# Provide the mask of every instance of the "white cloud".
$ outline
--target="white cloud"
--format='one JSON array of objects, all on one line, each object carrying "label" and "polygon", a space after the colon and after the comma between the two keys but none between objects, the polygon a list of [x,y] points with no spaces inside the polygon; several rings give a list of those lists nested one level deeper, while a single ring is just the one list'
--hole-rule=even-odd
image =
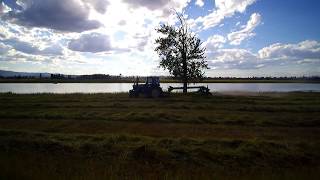
[{"label": "white cloud", "polygon": [[112,49],[109,36],[101,34],[96,33],[93,33],[89,34],[83,34],[80,38],[71,40],[68,45],[68,48],[74,51],[87,52],[91,52],[93,53],[107,51],[111,51]]},{"label": "white cloud", "polygon": [[129,5],[129,7],[136,9],[147,8],[148,10],[155,11],[161,11],[162,16],[167,16],[171,14],[172,14],[172,9],[174,9],[178,11],[179,12],[181,12],[183,8],[185,8],[191,0],[134,0],[136,1],[128,0],[122,0]]},{"label": "white cloud", "polygon": [[[18,24],[14,24],[7,21],[0,21],[0,42],[11,40],[11,44],[16,47],[8,46],[6,41],[1,47],[1,60],[19,63],[26,62],[36,62],[47,63],[45,67],[57,67],[61,72],[65,72],[69,67],[76,66],[80,63],[85,66],[87,65],[88,69],[84,68],[84,72],[89,72],[91,67],[91,72],[104,66],[110,68],[104,68],[105,72],[111,72],[110,67],[112,67],[114,73],[119,72],[126,68],[130,72],[137,74],[142,73],[148,73],[147,69],[151,69],[159,65],[154,63],[158,58],[154,51],[154,40],[157,36],[154,29],[162,21],[170,21],[170,25],[175,23],[175,14],[170,8],[174,7],[179,13],[188,4],[190,0],[172,0],[165,6],[152,10],[143,6],[135,8],[130,7],[128,4],[121,1],[112,1],[107,5],[105,9],[98,10],[97,3],[99,4],[100,0],[97,0],[89,6],[89,11],[88,20],[98,20],[103,26],[98,29],[83,33],[73,32],[75,33],[67,32],[62,33],[51,29],[49,27],[41,28],[33,27],[32,29]],[[48,46],[48,43],[63,45],[62,53],[54,57],[50,55],[58,52],[56,46]],[[99,34],[98,38],[82,38],[87,34]],[[116,34],[123,31],[123,39],[117,39]],[[73,2],[92,2],[88,0],[72,0]],[[78,51],[68,50],[68,44],[73,49]],[[129,70],[129,67],[135,67],[138,63],[140,66]],[[102,52],[100,53],[90,54],[86,52]],[[119,63],[124,65],[120,68]],[[71,68],[72,73],[76,71]],[[8,51],[8,47],[13,49]],[[43,65],[38,67],[44,67]]]},{"label": "white cloud", "polygon": [[104,14],[106,12],[107,8],[107,7],[109,4],[109,0],[84,0],[82,1],[90,5],[98,12]]},{"label": "white cloud", "polygon": [[[94,7],[97,4],[104,4],[105,6],[109,3],[100,3],[105,1],[103,0],[94,0],[88,1],[91,3],[83,2],[88,0],[67,0],[69,1],[61,0],[30,0],[26,1],[19,1],[20,5],[16,4],[16,2],[12,2],[11,4],[15,3],[16,8],[12,7],[10,12],[3,15],[3,19],[10,22],[28,27],[39,27],[57,30],[67,32],[81,32],[94,29],[101,27],[101,25],[98,21],[89,19],[90,8],[88,8],[87,4],[92,4]],[[98,11],[103,11],[104,9],[99,8]]]},{"label": "white cloud", "polygon": [[6,54],[11,48],[11,47],[0,42],[0,55]]},{"label": "white cloud", "polygon": [[[17,7],[8,7],[1,3],[0,12],[5,13],[14,9],[22,13],[20,17],[15,17],[17,24],[4,20],[0,20],[0,61],[5,61],[19,63],[23,62],[42,63],[41,68],[48,68],[51,72],[72,73],[105,73],[130,75],[135,74],[142,74],[146,75],[155,72],[160,73],[162,70],[154,69],[159,65],[158,56],[154,51],[155,46],[154,41],[158,36],[154,29],[163,21],[173,25],[177,20],[172,8],[180,12],[190,3],[203,7],[204,0],[161,0],[157,1],[145,0],[138,0],[134,1],[128,0],[70,0],[64,7],[65,1],[61,0],[27,0],[34,3],[18,3],[19,5],[30,4],[28,8],[24,6],[22,11]],[[225,36],[217,35],[210,36],[203,44],[207,49],[207,55],[209,63],[212,69],[244,69],[248,70],[271,66],[280,66],[287,63],[304,64],[319,64],[319,41],[305,41],[295,44],[274,44],[264,48],[257,52],[238,48],[228,49],[229,44],[239,44],[254,35],[254,30],[261,22],[260,14],[254,13],[246,25],[241,26],[237,18],[236,31]],[[257,0],[215,0],[215,9],[205,13],[210,13],[205,16],[188,20],[189,26],[197,31],[217,26],[222,27],[225,19],[245,12],[248,7]],[[29,19],[24,22],[19,21],[21,17],[34,17],[39,14],[39,17]],[[87,27],[89,22],[98,22],[100,26]],[[67,19],[60,20],[57,14],[63,17],[71,17],[71,21]],[[38,9],[50,9],[50,12],[43,12]],[[50,22],[51,18],[59,20],[59,22]],[[47,16],[41,16],[42,12]],[[86,22],[80,24],[76,22]]]},{"label": "white cloud", "polygon": [[53,44],[55,43],[44,45],[46,46],[39,47],[41,46],[36,46],[34,42],[33,44],[26,41],[20,40],[16,38],[10,38],[12,39],[8,39],[1,41],[7,45],[11,46],[14,50],[22,52],[26,54],[35,55],[39,55],[54,56],[63,55],[63,49],[60,44]]},{"label": "white cloud", "polygon": [[244,49],[218,49],[216,50],[211,52],[209,55],[210,61],[209,59],[209,64],[212,68],[217,69],[247,69],[256,68],[257,64],[257,59],[256,55],[249,51]]},{"label": "white cloud", "polygon": [[198,23],[202,23],[203,29],[208,29],[212,27],[214,27],[220,24],[225,18],[233,16],[236,12],[243,13],[246,9],[246,8],[255,2],[257,0],[215,0],[215,4],[216,8],[214,11],[207,15],[203,17],[199,17],[195,20],[197,24]]},{"label": "white cloud", "polygon": [[260,50],[259,50],[258,54],[261,59],[291,59],[296,60],[311,59],[315,59],[319,60],[320,58],[320,43],[317,41],[307,40],[301,42],[297,44],[283,44],[279,43],[273,44]]},{"label": "white cloud", "polygon": [[214,36],[210,36],[203,44],[207,49],[209,51],[216,50],[214,49],[222,48],[224,43],[226,42],[226,38],[220,35],[212,35]]},{"label": "white cloud", "polygon": [[5,4],[3,4],[5,3],[1,1],[0,4],[0,15],[6,13],[10,11],[10,8]]},{"label": "white cloud", "polygon": [[242,41],[243,41],[251,37],[255,36],[255,33],[253,33],[254,29],[261,23],[261,15],[257,13],[253,13],[255,14],[252,14],[249,20],[246,25],[242,29],[238,31],[232,32],[229,34],[228,35],[228,40],[229,40],[231,45],[240,45]]},{"label": "white cloud", "polygon": [[170,0],[159,0],[155,1],[145,0],[138,0],[134,1],[130,0],[122,0],[126,3],[130,4],[131,7],[136,8],[145,7],[151,10],[161,9],[162,8],[168,5],[166,4],[169,4]]},{"label": "white cloud", "polygon": [[319,64],[320,62],[320,42],[316,41],[307,40],[296,44],[281,44],[279,43],[273,44],[258,51],[258,53],[254,53],[248,50],[244,49],[217,49],[211,46],[207,47],[209,50],[207,55],[210,66],[214,69],[255,69],[267,66],[280,66],[290,64],[312,63]]},{"label": "white cloud", "polygon": [[203,7],[204,5],[204,0],[196,0],[195,4],[200,7]]}]

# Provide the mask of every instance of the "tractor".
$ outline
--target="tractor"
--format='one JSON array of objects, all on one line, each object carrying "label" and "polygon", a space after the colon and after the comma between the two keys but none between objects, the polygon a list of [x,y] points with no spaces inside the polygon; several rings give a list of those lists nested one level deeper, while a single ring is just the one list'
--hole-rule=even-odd
[{"label": "tractor", "polygon": [[139,84],[139,80],[138,77],[136,81],[133,85],[133,90],[132,88],[129,92],[129,96],[132,97],[146,97],[155,98],[162,97],[163,95],[163,91],[161,87],[160,86],[160,82],[159,77],[147,77],[146,80],[147,81],[143,84]]}]

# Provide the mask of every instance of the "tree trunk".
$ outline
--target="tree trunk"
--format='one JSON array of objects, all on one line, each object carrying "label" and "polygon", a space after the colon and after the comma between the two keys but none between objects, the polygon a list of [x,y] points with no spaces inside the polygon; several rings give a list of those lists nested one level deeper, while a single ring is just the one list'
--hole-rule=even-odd
[{"label": "tree trunk", "polygon": [[187,94],[187,86],[188,82],[187,71],[187,67],[186,56],[184,53],[183,58],[183,76],[184,74],[183,81],[183,93],[186,94]]},{"label": "tree trunk", "polygon": [[186,94],[187,94],[187,82],[184,81],[183,86],[183,93]]},{"label": "tree trunk", "polygon": [[[187,61],[187,46],[186,41],[187,37],[186,39],[187,32],[184,32],[183,36],[182,40],[183,39],[182,43],[183,45],[182,60],[183,66],[183,94],[187,94],[187,89],[188,79],[187,70],[188,72]],[[184,26],[183,24],[182,26]]]}]

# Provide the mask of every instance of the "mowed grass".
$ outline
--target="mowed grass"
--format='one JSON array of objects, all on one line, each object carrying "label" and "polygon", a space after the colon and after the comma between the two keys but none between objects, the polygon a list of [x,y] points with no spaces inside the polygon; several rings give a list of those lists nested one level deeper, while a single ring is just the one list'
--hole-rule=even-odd
[{"label": "mowed grass", "polygon": [[23,95],[6,93],[0,95],[0,179],[185,179],[319,179],[320,155],[320,93],[264,93],[254,96],[236,96],[216,95],[204,97],[192,94],[187,96],[176,94],[161,99],[135,98],[128,98],[128,94],[35,94]]}]

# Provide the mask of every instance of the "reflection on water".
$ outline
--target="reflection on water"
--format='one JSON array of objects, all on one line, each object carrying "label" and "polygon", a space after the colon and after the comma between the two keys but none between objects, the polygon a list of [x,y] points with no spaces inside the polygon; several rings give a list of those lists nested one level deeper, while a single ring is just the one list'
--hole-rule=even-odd
[{"label": "reflection on water", "polygon": [[[57,84],[49,83],[0,83],[0,92],[28,93],[98,93],[109,92],[107,93],[116,92],[128,92],[132,87],[132,83],[61,83]],[[212,92],[241,91],[260,92],[281,92],[304,91],[313,91],[320,92],[320,84],[300,83],[205,83],[207,84],[200,83],[195,84],[190,84],[190,86],[200,86],[198,85],[208,86]],[[169,86],[182,86],[182,84],[176,83],[161,83],[162,88],[166,91]]]}]

